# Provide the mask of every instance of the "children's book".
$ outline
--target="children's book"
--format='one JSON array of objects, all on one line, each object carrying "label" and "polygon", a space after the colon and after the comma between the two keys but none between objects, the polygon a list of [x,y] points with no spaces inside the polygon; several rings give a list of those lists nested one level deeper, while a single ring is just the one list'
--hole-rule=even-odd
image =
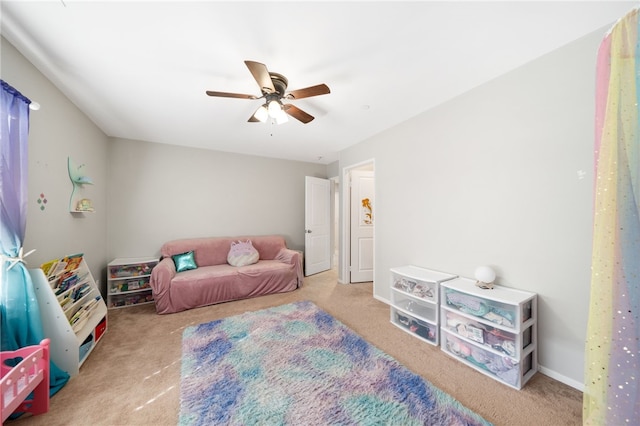
[{"label": "children's book", "polygon": [[59,260],[58,259],[54,259],[44,263],[39,267],[44,271],[45,276],[49,276],[50,271],[52,271],[55,267]]},{"label": "children's book", "polygon": [[69,271],[73,271],[79,267],[82,261],[83,257],[83,253],[79,253],[67,256],[62,260],[66,262],[66,267],[65,269]]},{"label": "children's book", "polygon": [[66,270],[67,262],[63,260],[59,260],[52,268],[49,272],[48,277],[49,281],[53,280],[61,274]]}]

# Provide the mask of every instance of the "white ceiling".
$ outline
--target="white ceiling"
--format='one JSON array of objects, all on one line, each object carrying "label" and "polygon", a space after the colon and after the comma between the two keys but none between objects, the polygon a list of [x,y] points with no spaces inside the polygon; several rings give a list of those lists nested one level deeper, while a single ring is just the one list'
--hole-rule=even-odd
[{"label": "white ceiling", "polygon": [[[1,0],[1,33],[109,136],[327,164],[337,159],[339,150],[344,149],[602,27],[607,27],[638,5],[638,1],[532,1],[481,1],[345,2],[147,1]],[[289,79],[289,90],[325,83],[331,88],[331,94],[290,102],[317,118],[307,125],[292,119],[282,125],[246,122],[262,101],[208,97],[204,90],[210,90],[260,95],[260,91],[243,60],[258,61]],[[38,103],[38,93],[23,93]],[[43,104],[43,109],[56,107]]]}]

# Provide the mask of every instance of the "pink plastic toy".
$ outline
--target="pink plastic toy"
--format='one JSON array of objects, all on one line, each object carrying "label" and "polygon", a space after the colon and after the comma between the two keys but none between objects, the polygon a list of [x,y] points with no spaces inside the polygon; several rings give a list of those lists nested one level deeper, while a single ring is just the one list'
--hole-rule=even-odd
[{"label": "pink plastic toy", "polygon": [[[26,347],[13,351],[0,352],[0,416],[3,423],[14,412],[30,413],[34,415],[46,413],[49,409],[49,348],[50,340],[46,338],[36,345]],[[14,366],[8,365],[8,362],[18,358],[19,363]],[[33,399],[27,399],[32,391]]]}]

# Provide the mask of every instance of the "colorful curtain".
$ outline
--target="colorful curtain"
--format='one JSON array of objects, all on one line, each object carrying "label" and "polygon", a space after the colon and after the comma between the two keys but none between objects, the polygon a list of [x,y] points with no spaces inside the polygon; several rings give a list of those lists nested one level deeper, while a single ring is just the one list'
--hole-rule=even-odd
[{"label": "colorful curtain", "polygon": [[638,110],[640,99],[640,48],[638,36],[638,10],[634,10],[617,22],[601,43],[597,63],[594,211],[590,308],[587,330],[583,419],[584,425],[615,425],[640,424],[640,266],[640,126]]},{"label": "colorful curtain", "polygon": [[[0,349],[8,351],[40,343],[44,336],[38,303],[31,278],[22,258],[22,249],[26,228],[27,192],[27,143],[29,124],[29,100],[4,81],[0,80],[1,89],[0,94]],[[69,375],[57,368],[52,361],[50,371],[50,395],[56,392],[69,380]]]}]

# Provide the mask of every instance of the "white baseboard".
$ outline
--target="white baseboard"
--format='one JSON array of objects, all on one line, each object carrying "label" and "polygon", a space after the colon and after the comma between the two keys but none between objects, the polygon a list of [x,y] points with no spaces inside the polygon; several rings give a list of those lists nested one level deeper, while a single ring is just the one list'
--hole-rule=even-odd
[{"label": "white baseboard", "polygon": [[375,294],[374,293],[373,297],[378,300],[388,305],[390,305],[391,304],[389,300],[381,297]]},{"label": "white baseboard", "polygon": [[576,389],[584,393],[584,383],[575,380],[560,374],[555,371],[540,365],[538,365],[538,371],[543,374],[549,377],[567,385]]}]

